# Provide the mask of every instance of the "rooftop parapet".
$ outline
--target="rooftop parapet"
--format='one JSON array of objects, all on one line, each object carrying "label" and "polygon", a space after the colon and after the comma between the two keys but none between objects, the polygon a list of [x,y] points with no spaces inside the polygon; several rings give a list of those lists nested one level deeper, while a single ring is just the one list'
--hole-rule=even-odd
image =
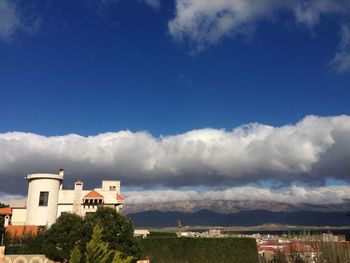
[{"label": "rooftop parapet", "polygon": [[28,174],[26,177],[27,180],[30,181],[36,179],[54,179],[58,180],[63,181],[63,174],[57,174],[41,173],[38,173],[34,174]]}]

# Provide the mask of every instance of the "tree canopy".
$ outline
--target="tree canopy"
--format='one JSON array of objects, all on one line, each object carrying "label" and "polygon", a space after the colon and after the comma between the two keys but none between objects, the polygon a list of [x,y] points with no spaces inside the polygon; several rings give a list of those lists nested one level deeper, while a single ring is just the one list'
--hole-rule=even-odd
[{"label": "tree canopy", "polygon": [[85,259],[86,263],[108,263],[112,261],[114,251],[110,249],[107,242],[103,242],[102,239],[102,233],[103,229],[101,225],[97,224],[94,228],[93,231],[92,238],[86,245]]},{"label": "tree canopy", "polygon": [[88,224],[92,226],[99,224],[103,227],[102,240],[108,243],[111,249],[117,250],[122,252],[126,256],[132,256],[136,258],[140,256],[140,249],[133,236],[134,231],[132,221],[118,213],[113,209],[104,207],[100,207],[95,214],[94,212],[85,218]]},{"label": "tree canopy", "polygon": [[[73,254],[75,262],[87,262],[86,255],[88,249],[96,250],[99,246],[89,245],[92,240],[94,227],[100,226],[98,237],[101,242],[106,245],[109,251],[112,251],[110,262],[127,263],[131,261],[131,258],[139,258],[140,254],[140,250],[138,245],[133,236],[133,225],[131,221],[111,208],[100,207],[96,212],[83,218],[77,215],[69,213],[62,214],[50,228],[41,230],[37,236],[24,236],[23,238],[10,240],[8,244],[10,248],[16,252],[21,252],[27,254],[44,254],[51,260],[63,262],[68,261]],[[95,244],[100,242],[94,240]]]},{"label": "tree canopy", "polygon": [[70,253],[77,244],[83,246],[79,249],[84,249],[84,244],[87,238],[89,238],[91,235],[90,227],[86,225],[84,219],[77,215],[68,213],[60,216],[57,220],[45,233],[45,241],[43,245],[43,253],[49,258],[53,260],[65,260],[69,259]]}]

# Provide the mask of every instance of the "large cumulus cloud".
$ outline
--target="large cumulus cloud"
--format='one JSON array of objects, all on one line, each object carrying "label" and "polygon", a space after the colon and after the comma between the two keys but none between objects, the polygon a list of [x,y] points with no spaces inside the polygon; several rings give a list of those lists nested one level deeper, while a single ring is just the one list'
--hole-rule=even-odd
[{"label": "large cumulus cloud", "polygon": [[67,182],[80,178],[91,184],[96,184],[103,178],[120,178],[124,185],[146,186],[151,185],[183,186],[204,185],[235,185],[266,180],[287,184],[296,181],[315,183],[322,183],[327,177],[349,181],[350,161],[350,116],[345,116],[327,117],[308,116],[296,124],[276,127],[253,123],[230,130],[208,129],[193,130],[186,133],[170,136],[154,137],[146,132],[119,131],[85,137],[74,134],[48,137],[30,133],[12,132],[0,134],[0,192],[16,192],[25,175],[34,172],[55,172],[60,168],[65,168]]}]

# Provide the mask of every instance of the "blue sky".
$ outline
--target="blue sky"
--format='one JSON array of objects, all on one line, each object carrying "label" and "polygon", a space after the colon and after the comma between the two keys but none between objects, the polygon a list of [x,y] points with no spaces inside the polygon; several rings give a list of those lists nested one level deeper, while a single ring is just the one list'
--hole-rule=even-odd
[{"label": "blue sky", "polygon": [[128,129],[134,131],[147,130],[156,136],[179,133],[190,130],[207,127],[231,129],[238,125],[251,122],[259,122],[271,125],[281,125],[295,122],[310,114],[326,116],[330,115],[349,114],[350,76],[347,72],[337,73],[329,65],[341,42],[341,24],[337,15],[323,18],[311,29],[304,25],[298,24],[290,13],[278,13],[277,21],[262,19],[254,24],[254,32],[247,36],[235,36],[225,37],[194,55],[189,43],[178,41],[169,33],[168,23],[176,16],[175,1],[161,1],[159,10],[139,1],[111,1],[108,5],[98,1],[37,1],[19,1],[15,7],[18,15],[27,22],[25,30],[18,28],[7,39],[0,42],[0,111],[0,132],[25,131],[48,135],[60,135],[70,133],[85,135]]},{"label": "blue sky", "polygon": [[[74,0],[60,1],[38,0],[0,0],[0,148],[0,183],[40,169],[53,172],[65,166],[70,172],[67,178],[72,181],[74,176],[88,177],[95,184],[104,176],[111,178],[118,175],[128,187],[152,186],[202,188],[254,184],[292,186],[297,182],[308,185],[342,184],[349,180],[347,159],[350,155],[350,27],[350,2],[325,0],[313,1],[246,0],[102,0]],[[0,192],[17,193],[15,181]]]}]

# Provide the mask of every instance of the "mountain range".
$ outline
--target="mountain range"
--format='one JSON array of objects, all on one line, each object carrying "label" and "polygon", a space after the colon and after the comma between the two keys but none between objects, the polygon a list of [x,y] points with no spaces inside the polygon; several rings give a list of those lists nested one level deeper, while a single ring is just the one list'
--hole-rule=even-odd
[{"label": "mountain range", "polygon": [[206,200],[183,201],[141,204],[130,204],[126,206],[124,211],[137,227],[175,227],[177,220],[181,220],[185,226],[254,226],[268,224],[296,225],[311,226],[346,226],[350,225],[350,218],[346,214],[350,209],[350,203],[346,202],[335,204],[323,204],[319,205],[303,203],[294,204],[269,201],[253,201],[249,200],[241,201],[213,200],[204,199]]},{"label": "mountain range", "polygon": [[350,226],[350,218],[343,212],[328,212],[330,213],[320,212],[301,211],[295,212],[275,212],[264,210],[241,211],[236,213],[221,214],[208,210],[201,210],[193,213],[179,212],[146,211],[127,215],[133,222],[136,227],[175,227],[179,219],[184,226],[256,226],[270,224],[301,226]]}]

